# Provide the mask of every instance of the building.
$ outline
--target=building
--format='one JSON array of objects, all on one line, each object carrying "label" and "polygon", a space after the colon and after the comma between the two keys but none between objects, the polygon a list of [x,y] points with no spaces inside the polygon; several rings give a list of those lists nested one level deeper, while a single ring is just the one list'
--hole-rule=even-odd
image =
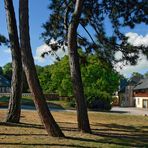
[{"label": "building", "polygon": [[135,105],[135,100],[133,96],[133,92],[134,88],[140,80],[141,79],[137,77],[133,77],[132,79],[128,81],[125,79],[121,81],[120,86],[119,93],[118,91],[119,101],[121,103],[119,103],[121,107],[134,107]]},{"label": "building", "polygon": [[135,106],[138,108],[148,108],[148,77],[147,79],[143,79],[140,81],[139,82],[134,88],[133,90],[134,94],[133,92],[133,97],[135,100]]},{"label": "building", "polygon": [[4,76],[0,75],[0,93],[9,93],[10,91],[11,84],[10,83]]}]

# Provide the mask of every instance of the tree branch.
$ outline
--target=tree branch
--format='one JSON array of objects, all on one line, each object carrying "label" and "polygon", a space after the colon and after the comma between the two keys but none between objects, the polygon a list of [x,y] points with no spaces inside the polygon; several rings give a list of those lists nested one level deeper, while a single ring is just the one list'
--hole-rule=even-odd
[{"label": "tree branch", "polygon": [[87,30],[85,26],[80,23],[80,24],[86,32],[94,44],[96,44],[88,30]]}]

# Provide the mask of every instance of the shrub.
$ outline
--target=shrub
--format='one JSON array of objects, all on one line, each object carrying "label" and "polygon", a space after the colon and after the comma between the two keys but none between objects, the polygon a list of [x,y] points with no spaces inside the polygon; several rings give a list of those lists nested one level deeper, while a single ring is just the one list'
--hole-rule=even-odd
[{"label": "shrub", "polygon": [[76,104],[75,99],[71,99],[68,104],[69,107],[71,107],[75,108],[76,106]]},{"label": "shrub", "polygon": [[110,110],[111,108],[112,97],[107,93],[105,92],[98,92],[98,93],[94,95],[95,94],[89,94],[89,96],[87,98],[87,102],[88,108],[92,109],[103,110]]}]

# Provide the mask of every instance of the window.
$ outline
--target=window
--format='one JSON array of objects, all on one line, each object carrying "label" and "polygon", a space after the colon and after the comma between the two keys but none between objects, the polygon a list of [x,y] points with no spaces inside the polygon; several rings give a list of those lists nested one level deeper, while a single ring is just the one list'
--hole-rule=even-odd
[{"label": "window", "polygon": [[148,108],[148,100],[144,99],[143,102],[143,108]]}]

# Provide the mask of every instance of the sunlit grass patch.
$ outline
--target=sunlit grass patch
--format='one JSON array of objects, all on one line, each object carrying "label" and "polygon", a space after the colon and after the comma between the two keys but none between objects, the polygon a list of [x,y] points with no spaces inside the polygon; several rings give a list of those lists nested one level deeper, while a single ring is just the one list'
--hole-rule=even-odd
[{"label": "sunlit grass patch", "polygon": [[105,113],[89,113],[90,122],[92,130],[92,134],[86,134],[82,133],[77,130],[77,126],[76,113],[74,112],[52,112],[53,115],[63,131],[67,138],[58,139],[58,138],[49,137],[43,127],[36,111],[22,111],[21,118],[21,124],[7,124],[3,122],[7,111],[1,110],[0,113],[0,147],[58,147],[80,147],[84,148],[89,147],[93,148],[100,147],[113,147],[111,148],[118,147],[148,147],[148,118],[143,116],[134,116]]}]

